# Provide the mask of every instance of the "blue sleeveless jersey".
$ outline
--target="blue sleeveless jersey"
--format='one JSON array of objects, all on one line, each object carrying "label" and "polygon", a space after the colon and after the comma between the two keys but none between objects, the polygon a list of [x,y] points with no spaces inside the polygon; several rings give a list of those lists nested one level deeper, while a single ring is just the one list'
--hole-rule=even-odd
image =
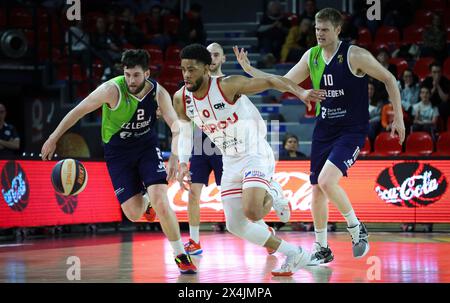
[{"label": "blue sleeveless jersey", "polygon": [[124,78],[120,78],[113,82],[120,88],[120,100],[116,109],[103,108],[103,123],[102,127],[106,130],[104,138],[105,149],[124,149],[128,150],[150,145],[157,145],[157,134],[154,128],[156,120],[156,113],[158,106],[156,98],[157,82],[152,79],[145,80],[152,84],[153,88],[141,100],[132,95],[128,92]]},{"label": "blue sleeveless jersey", "polygon": [[368,79],[367,75],[361,76],[357,76],[351,72],[348,55],[351,45],[345,42],[341,42],[335,54],[327,65],[323,57],[322,50],[319,46],[311,48],[309,60],[309,67],[314,89],[323,89],[327,91],[326,99],[318,103],[316,115],[318,120],[318,124],[341,128],[356,127],[363,129],[367,127],[369,118],[368,107]]}]

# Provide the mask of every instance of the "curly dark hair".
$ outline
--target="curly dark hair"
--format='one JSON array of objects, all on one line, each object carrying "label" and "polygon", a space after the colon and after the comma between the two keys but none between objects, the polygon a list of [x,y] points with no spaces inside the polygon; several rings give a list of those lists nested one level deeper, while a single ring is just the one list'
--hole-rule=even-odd
[{"label": "curly dark hair", "polygon": [[187,59],[196,60],[206,65],[210,65],[211,63],[211,55],[209,51],[208,51],[206,47],[200,44],[190,44],[182,49],[180,53],[180,58],[183,59]]}]

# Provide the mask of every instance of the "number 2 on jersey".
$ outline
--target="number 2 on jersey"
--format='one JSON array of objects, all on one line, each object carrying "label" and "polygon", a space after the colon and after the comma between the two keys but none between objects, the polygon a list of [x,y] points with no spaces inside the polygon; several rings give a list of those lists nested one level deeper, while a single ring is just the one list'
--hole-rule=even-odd
[{"label": "number 2 on jersey", "polygon": [[333,86],[333,78],[332,74],[325,74],[324,76],[323,74],[324,80],[325,87],[326,86]]},{"label": "number 2 on jersey", "polygon": [[143,120],[144,120],[144,113],[145,115],[144,109],[138,109],[137,112],[137,119],[138,121]]}]

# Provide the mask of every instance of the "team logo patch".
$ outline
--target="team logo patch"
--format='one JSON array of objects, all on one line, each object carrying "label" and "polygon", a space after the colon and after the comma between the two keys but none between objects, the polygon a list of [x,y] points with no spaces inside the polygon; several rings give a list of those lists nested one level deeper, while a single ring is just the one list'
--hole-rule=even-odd
[{"label": "team logo patch", "polygon": [[225,108],[225,104],[222,102],[214,105],[214,109],[219,110],[221,110]]},{"label": "team logo patch", "polygon": [[265,174],[263,172],[255,170],[251,170],[253,171],[247,171],[244,175],[245,178],[256,177],[261,178],[265,178]]},{"label": "team logo patch", "polygon": [[341,54],[339,54],[337,58],[338,58],[339,65],[340,64],[344,63],[343,62],[343,55]]},{"label": "team logo patch", "polygon": [[192,100],[190,96],[189,95],[185,95],[185,100],[186,104],[191,104]]}]

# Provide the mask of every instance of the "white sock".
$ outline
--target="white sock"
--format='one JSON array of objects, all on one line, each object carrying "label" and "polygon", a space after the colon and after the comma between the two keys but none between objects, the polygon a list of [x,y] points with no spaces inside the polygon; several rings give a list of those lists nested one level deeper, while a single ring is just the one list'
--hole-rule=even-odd
[{"label": "white sock", "polygon": [[281,240],[281,243],[279,247],[276,252],[278,252],[282,253],[287,256],[288,255],[292,254],[298,251],[298,247],[283,240]]},{"label": "white sock", "polygon": [[257,221],[254,221],[254,223],[255,223],[266,228],[270,227],[265,223],[266,222],[262,219],[261,219]]},{"label": "white sock", "polygon": [[327,239],[327,229],[325,228],[323,229],[315,229],[315,233],[316,243],[317,241],[320,245],[321,246],[326,248],[327,246],[328,248]]},{"label": "white sock", "polygon": [[347,222],[347,226],[350,227],[354,227],[360,224],[359,220],[357,218],[353,209],[351,211],[346,214],[343,214],[344,217]]},{"label": "white sock", "polygon": [[173,249],[175,257],[181,254],[186,254],[183,243],[182,242],[180,238],[179,240],[173,241],[169,241]]},{"label": "white sock", "polygon": [[190,238],[196,242],[197,243],[199,243],[199,226],[195,226],[189,225]]}]

